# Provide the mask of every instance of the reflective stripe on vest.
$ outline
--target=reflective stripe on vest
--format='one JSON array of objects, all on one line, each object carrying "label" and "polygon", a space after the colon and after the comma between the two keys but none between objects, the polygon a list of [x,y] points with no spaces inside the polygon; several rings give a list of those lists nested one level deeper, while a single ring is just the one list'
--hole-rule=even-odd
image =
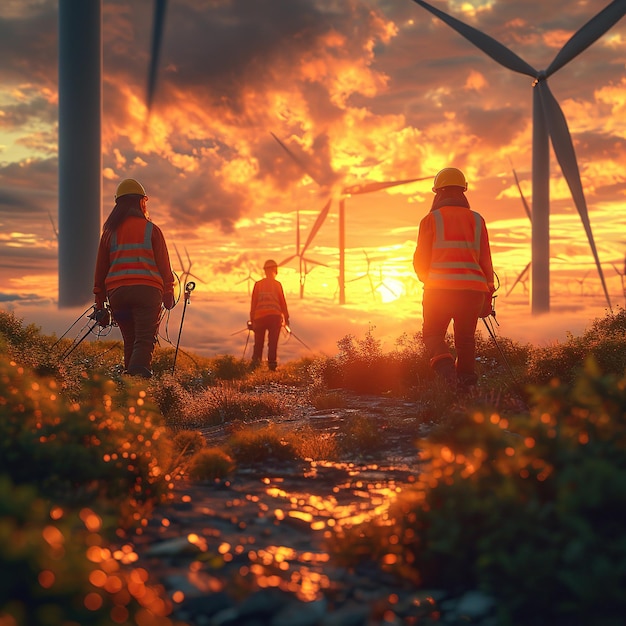
[{"label": "reflective stripe on vest", "polygon": [[[440,210],[436,210],[432,213],[435,224],[435,236],[433,244],[433,254],[427,281],[430,287],[440,286],[444,288],[450,288],[467,286],[469,288],[480,286],[481,291],[487,283],[479,263],[482,227],[481,219],[478,213],[471,211],[474,222],[474,235],[473,240],[445,240],[444,216]],[[437,252],[446,250],[455,253],[455,259],[440,260],[442,255]]]},{"label": "reflective stripe on vest", "polygon": [[153,228],[152,222],[146,221],[143,241],[138,243],[117,244],[117,232],[113,233],[111,238],[110,253],[111,263],[108,278],[137,276],[142,277],[149,276],[162,284],[162,279],[155,261],[151,240]]}]

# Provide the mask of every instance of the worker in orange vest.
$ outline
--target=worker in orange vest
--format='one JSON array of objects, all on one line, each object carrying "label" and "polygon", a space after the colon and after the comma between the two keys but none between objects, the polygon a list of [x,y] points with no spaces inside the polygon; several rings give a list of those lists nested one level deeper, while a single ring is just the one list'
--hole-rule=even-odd
[{"label": "worker in orange vest", "polygon": [[162,305],[167,309],[173,308],[175,301],[173,293],[174,279],[167,247],[162,231],[150,219],[147,209],[148,197],[143,186],[135,179],[124,179],[117,187],[114,207],[104,224],[97,257],[94,283],[95,305],[97,310],[103,310],[108,297],[113,318],[119,327],[124,341],[124,364],[126,374],[148,378],[152,376],[151,362],[161,316]]},{"label": "worker in orange vest", "polygon": [[250,316],[248,325],[254,332],[254,346],[252,360],[253,366],[258,366],[261,362],[266,332],[268,337],[268,366],[271,371],[275,371],[277,367],[277,346],[281,328],[283,323],[289,327],[289,314],[282,285],[276,278],[278,271],[277,263],[270,259],[264,263],[265,278],[258,281],[254,285],[251,297]]},{"label": "worker in orange vest", "polygon": [[[449,167],[441,170],[434,178],[433,191],[435,195],[430,212],[421,220],[413,263],[416,274],[424,285],[423,306],[423,341],[433,370],[454,388],[468,389],[476,385],[475,360],[475,335],[478,319],[491,311],[492,295],[494,291],[494,275],[487,228],[481,215],[472,210],[465,194],[468,186],[463,172],[456,168]],[[456,362],[446,341],[446,332],[451,321],[453,321]]]}]

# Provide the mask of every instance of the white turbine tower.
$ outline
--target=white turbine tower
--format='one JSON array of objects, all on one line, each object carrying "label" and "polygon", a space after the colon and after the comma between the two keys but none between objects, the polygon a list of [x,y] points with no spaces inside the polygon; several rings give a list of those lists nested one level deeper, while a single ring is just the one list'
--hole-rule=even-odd
[{"label": "white turbine tower", "polygon": [[549,139],[552,143],[553,149],[581,219],[595,262],[609,308],[610,300],[592,232],[573,144],[563,111],[549,88],[547,79],[601,37],[626,14],[626,0],[614,0],[584,25],[570,38],[545,70],[537,70],[498,41],[421,0],[412,0],[444,22],[501,65],[510,70],[533,77],[532,202],[531,309],[533,314],[548,312],[550,307],[549,249],[550,245],[549,222]]}]

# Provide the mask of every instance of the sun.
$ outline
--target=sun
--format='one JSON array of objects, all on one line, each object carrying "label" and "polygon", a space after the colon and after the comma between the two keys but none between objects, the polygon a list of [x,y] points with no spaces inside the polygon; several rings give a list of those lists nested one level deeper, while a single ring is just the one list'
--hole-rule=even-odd
[{"label": "sun", "polygon": [[383,303],[387,303],[395,301],[403,295],[405,291],[404,285],[400,280],[392,278],[385,278],[383,282],[376,288],[376,291],[381,298]]}]

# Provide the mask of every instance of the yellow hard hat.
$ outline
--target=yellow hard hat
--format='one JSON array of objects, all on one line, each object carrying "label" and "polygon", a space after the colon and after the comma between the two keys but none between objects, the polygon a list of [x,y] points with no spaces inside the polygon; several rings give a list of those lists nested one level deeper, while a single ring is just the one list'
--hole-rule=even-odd
[{"label": "yellow hard hat", "polygon": [[129,178],[121,181],[117,188],[115,196],[115,200],[116,200],[123,196],[132,194],[137,195],[145,196],[147,195],[143,186],[135,179]]},{"label": "yellow hard hat", "polygon": [[449,167],[441,170],[437,173],[434,179],[433,188],[434,192],[442,188],[450,186],[455,186],[462,187],[465,192],[469,188],[464,175],[458,168]]},{"label": "yellow hard hat", "polygon": [[275,260],[270,259],[266,261],[265,262],[263,267],[264,271],[266,269],[270,269],[272,268],[277,270],[278,266],[278,265]]}]

